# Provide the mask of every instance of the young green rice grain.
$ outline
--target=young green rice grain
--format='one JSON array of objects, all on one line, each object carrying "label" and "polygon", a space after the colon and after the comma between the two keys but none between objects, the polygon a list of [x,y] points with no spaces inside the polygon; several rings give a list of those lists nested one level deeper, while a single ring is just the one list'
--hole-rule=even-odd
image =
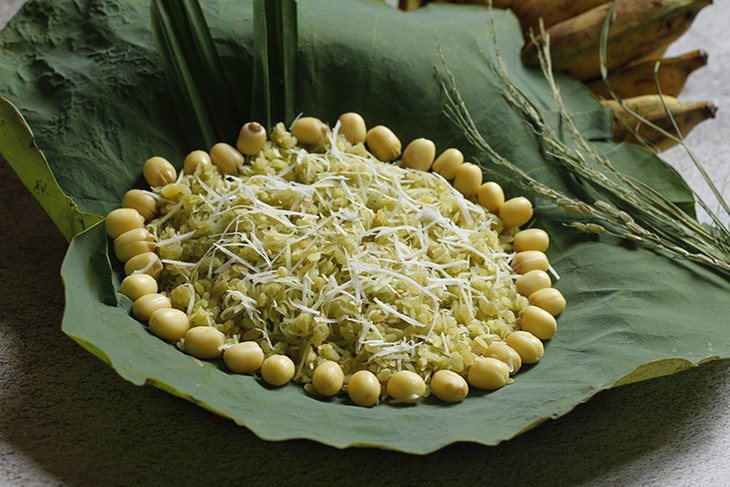
[{"label": "young green rice grain", "polygon": [[228,342],[257,341],[266,354],[287,354],[296,364],[295,380],[308,383],[317,364],[328,359],[340,363],[347,379],[357,370],[368,369],[382,380],[398,370],[414,371],[427,381],[436,370],[449,369],[463,375],[492,342],[501,341],[518,326],[516,317],[529,303],[515,288],[515,275],[508,265],[510,254],[500,243],[501,223],[493,214],[459,194],[444,178],[436,174],[379,162],[360,144],[353,146],[335,132],[308,153],[279,123],[261,152],[251,158],[234,174],[223,175],[212,165],[204,165],[174,182],[175,190],[158,188],[159,216],[145,227],[157,236],[159,254],[166,267],[160,278],[160,290],[171,298],[173,306],[188,311],[192,326],[211,325],[224,333]]}]

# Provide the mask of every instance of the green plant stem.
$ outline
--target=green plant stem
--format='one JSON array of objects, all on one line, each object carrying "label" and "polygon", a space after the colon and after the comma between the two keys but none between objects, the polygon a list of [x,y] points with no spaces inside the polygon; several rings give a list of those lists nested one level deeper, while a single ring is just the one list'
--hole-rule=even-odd
[{"label": "green plant stem", "polygon": [[[497,62],[494,68],[505,82],[504,97],[520,111],[546,147],[550,159],[558,163],[572,175],[596,191],[609,202],[599,200],[592,203],[569,197],[562,193],[541,183],[498,154],[482,137],[456,87],[456,81],[449,70],[442,52],[441,56],[450,84],[441,83],[448,101],[446,114],[464,133],[468,141],[491,162],[509,170],[520,185],[533,191],[536,195],[548,198],[569,213],[577,213],[588,219],[588,223],[574,221],[567,224],[580,230],[606,233],[641,243],[654,250],[666,252],[676,258],[685,258],[730,274],[730,254],[727,241],[717,237],[652,188],[618,171],[611,162],[582,136],[564,106],[557,83],[554,78],[549,50],[549,36],[542,30],[544,42],[538,45],[538,54],[543,73],[559,108],[562,121],[569,130],[570,141],[576,144],[577,148],[563,141],[550,125],[546,123],[526,96],[518,90],[510,78],[499,51],[494,25],[492,24],[493,42]],[[603,169],[597,171],[589,161]]]},{"label": "green plant stem", "polygon": [[[675,133],[671,133],[656,125],[625,105],[622,99],[615,90],[608,79],[607,61],[608,39],[608,33],[615,19],[615,4],[617,0],[612,0],[602,27],[599,55],[602,79],[613,99],[617,101],[621,107],[641,123],[660,133],[664,136],[682,146],[687,153],[696,168],[724,211],[726,216],[730,216],[730,206],[714,183],[702,164],[688,145],[677,124],[675,119],[666,104],[660,85],[658,76],[659,62],[654,65],[654,79],[656,88],[665,111],[672,123]],[[730,229],[723,223],[721,218],[713,212],[702,198],[695,191],[695,197],[698,203],[707,213],[713,221],[718,229],[730,240]],[[627,127],[639,141],[644,140],[633,127]],[[643,143],[649,148],[648,142]]]},{"label": "green plant stem", "polygon": [[254,65],[252,98],[251,102],[252,108],[251,119],[262,120],[270,131],[279,120],[290,124],[295,116],[297,29],[297,5],[295,0],[280,0],[274,1],[254,0]]},{"label": "green plant stem", "polygon": [[152,30],[167,80],[182,124],[190,141],[190,149],[197,148],[208,149],[218,142],[231,140],[240,126],[241,115],[235,107],[233,92],[228,83],[202,10],[197,0],[153,0],[150,11]]}]

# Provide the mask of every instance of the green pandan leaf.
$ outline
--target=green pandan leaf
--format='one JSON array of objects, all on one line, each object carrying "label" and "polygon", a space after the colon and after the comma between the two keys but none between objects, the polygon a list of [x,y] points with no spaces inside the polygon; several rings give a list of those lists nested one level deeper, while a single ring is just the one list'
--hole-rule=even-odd
[{"label": "green pandan leaf", "polygon": [[[62,268],[67,300],[63,330],[126,379],[140,385],[148,383],[230,418],[266,439],[308,438],[338,447],[373,446],[423,454],[460,440],[495,445],[551,418],[560,417],[604,388],[663,375],[713,359],[730,357],[730,335],[725,318],[730,312],[730,282],[707,270],[611,238],[581,235],[563,227],[560,216],[541,206],[537,224],[551,232],[550,260],[562,278],[557,285],[570,304],[559,318],[559,333],[546,344],[546,358],[516,375],[514,383],[492,394],[474,393],[461,404],[446,406],[431,397],[410,408],[384,404],[368,409],[354,407],[342,396],[326,402],[307,396],[297,384],[272,390],[254,376],[231,376],[219,362],[200,362],[153,336],[129,314],[131,303],[113,290],[121,275],[119,264],[108,258],[108,243],[101,224],[74,237]],[[60,229],[71,236],[92,223],[67,209],[66,193],[82,211],[101,216],[118,205],[125,190],[142,186],[141,165],[150,155],[164,155],[179,166],[190,145],[176,116],[149,30],[148,8],[133,0],[82,0],[63,2],[41,0],[29,3],[0,35],[0,93],[21,109],[48,161],[51,173],[42,170],[42,154],[31,145],[32,135],[8,104],[0,104],[0,127],[12,126],[13,138],[0,137],[0,150],[31,189],[39,177],[54,191],[44,204]],[[341,112],[360,111],[371,126],[385,122],[405,141],[421,136],[432,138],[440,149],[455,145],[472,157],[463,135],[445,118],[442,78],[445,60],[477,124],[495,149],[544,182],[571,191],[562,174],[547,159],[536,135],[501,95],[502,83],[489,67],[493,59],[487,9],[436,4],[410,14],[394,10],[375,0],[326,1],[300,1],[296,98],[298,110],[333,123]],[[581,130],[620,166],[688,209],[693,199],[684,182],[661,159],[640,149],[609,143],[610,120],[580,84],[561,77],[562,93]],[[236,95],[246,98],[252,85],[253,21],[252,1],[220,0],[205,2],[204,11],[230,84],[244,90]],[[510,12],[493,12],[500,50],[512,78],[547,120],[559,127],[555,106],[540,74],[522,67],[518,55],[522,40],[517,21]]]}]

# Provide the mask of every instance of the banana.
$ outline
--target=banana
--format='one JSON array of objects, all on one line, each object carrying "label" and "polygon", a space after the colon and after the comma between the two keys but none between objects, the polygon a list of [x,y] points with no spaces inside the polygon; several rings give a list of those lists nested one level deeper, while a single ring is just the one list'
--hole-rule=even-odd
[{"label": "banana", "polygon": [[528,4],[533,0],[512,0],[511,3],[510,7],[511,7],[513,11],[519,10],[525,7],[527,3]]},{"label": "banana", "polygon": [[[625,110],[615,100],[605,100],[600,103],[613,112],[613,140],[619,142],[638,143],[631,129],[635,131],[658,151],[665,150],[675,145],[674,141],[667,138],[659,132],[643,124]],[[718,108],[711,102],[684,102],[669,96],[664,96],[664,101],[676,122],[683,136],[687,135],[696,125],[704,121],[715,117]],[[626,107],[670,133],[676,133],[670,119],[665,110],[659,95],[645,95],[622,100]]]},{"label": "banana", "polygon": [[611,0],[522,0],[513,2],[512,8],[519,19],[523,29],[524,36],[529,36],[530,30],[536,35],[540,32],[539,21],[542,17],[545,29],[551,26],[580,14],[605,3]]},{"label": "banana", "polygon": [[[713,0],[617,0],[615,7],[616,18],[608,34],[607,69],[611,71],[674,40],[687,30],[698,12],[707,5],[711,4]],[[611,3],[606,3],[552,26],[547,31],[551,40],[550,45],[554,69],[565,72],[581,80],[590,80],[600,77],[600,62],[599,57],[601,30]],[[522,49],[522,61],[529,65],[534,65],[538,62],[536,45],[529,41]]]},{"label": "banana", "polygon": [[[455,3],[462,4],[487,5],[489,4],[489,0],[399,0],[398,5],[399,9],[407,11],[414,10],[434,1],[437,3]],[[510,8],[512,0],[493,0],[492,4],[494,8],[505,9]]]},{"label": "banana", "polygon": [[[434,0],[440,2],[466,4],[487,5],[489,4],[489,0]],[[492,0],[492,6],[495,8],[505,9],[510,7],[512,3],[512,0]]]},{"label": "banana", "polygon": [[[678,96],[684,86],[689,75],[695,70],[707,64],[708,56],[706,52],[701,50],[696,50],[677,57],[648,60],[632,64],[609,73],[608,79],[611,85],[620,97],[627,98],[650,94],[658,94],[656,87],[654,71],[656,63],[660,61],[660,68],[657,73],[659,84],[664,95]],[[596,80],[586,84],[595,94],[608,98],[612,96],[603,80]]]},{"label": "banana", "polygon": [[668,49],[669,44],[667,44],[655,50],[637,58],[632,61],[631,64],[636,64],[634,63],[642,62],[648,60],[656,60],[662,57]]},{"label": "banana", "polygon": [[408,11],[415,10],[423,6],[424,2],[421,0],[399,0],[398,4],[398,8],[401,10]]}]

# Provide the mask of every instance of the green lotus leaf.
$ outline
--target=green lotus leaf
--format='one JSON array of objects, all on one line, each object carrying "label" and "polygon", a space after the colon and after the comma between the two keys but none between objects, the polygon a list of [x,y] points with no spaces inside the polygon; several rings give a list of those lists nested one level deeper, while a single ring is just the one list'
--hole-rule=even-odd
[{"label": "green lotus leaf", "polygon": [[[544,360],[520,372],[510,386],[491,393],[475,393],[460,404],[446,406],[431,397],[410,408],[385,403],[369,409],[352,406],[344,397],[324,401],[307,396],[298,385],[268,388],[257,377],[228,374],[220,362],[200,362],[151,335],[146,327],[130,316],[131,302],[117,292],[122,267],[110,257],[103,225],[91,225],[116,206],[127,189],[143,186],[141,163],[152,155],[162,155],[179,165],[190,147],[175,113],[150,33],[148,6],[133,0],[30,1],[0,35],[0,111],[0,155],[11,164],[67,237],[73,237],[62,270],[67,296],[62,330],[132,383],[153,385],[234,420],[267,440],[307,438],[337,447],[372,446],[423,454],[461,440],[493,445],[565,413],[605,388],[668,374],[711,360],[730,357],[728,280],[708,270],[610,237],[580,235],[564,227],[561,213],[537,201],[538,225],[551,233],[550,261],[562,278],[557,284],[570,306],[559,318],[559,333],[547,342]],[[568,192],[581,191],[547,157],[538,137],[502,95],[504,82],[489,66],[495,62],[491,25],[511,79],[560,133],[558,110],[541,75],[520,65],[518,54],[523,38],[512,13],[465,6],[435,5],[405,14],[374,0],[325,1],[309,0],[298,3],[297,110],[332,122],[345,111],[360,111],[370,125],[386,123],[405,141],[422,136],[432,138],[439,148],[459,147],[470,157],[476,156],[460,131],[443,115],[446,101],[441,83],[448,68],[484,137],[497,151],[540,180]],[[651,185],[691,213],[694,199],[683,180],[658,157],[639,148],[610,143],[610,118],[579,82],[558,78],[566,104],[582,132],[627,173]],[[250,2],[217,0],[203,5],[226,74],[241,87],[252,87],[253,15]]]}]

